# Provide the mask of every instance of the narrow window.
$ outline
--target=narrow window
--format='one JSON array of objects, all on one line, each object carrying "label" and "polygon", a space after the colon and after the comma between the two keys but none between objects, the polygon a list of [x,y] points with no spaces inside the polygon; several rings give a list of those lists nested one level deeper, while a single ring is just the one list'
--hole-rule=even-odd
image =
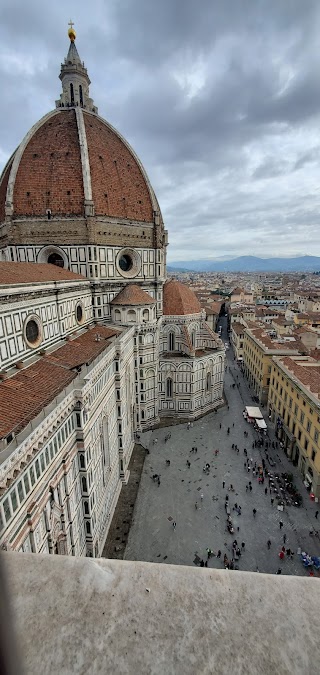
[{"label": "narrow window", "polygon": [[169,351],[174,351],[175,349],[175,336],[173,332],[170,332],[169,335]]},{"label": "narrow window", "polygon": [[210,371],[207,375],[207,383],[206,385],[207,391],[210,391],[211,387],[211,375]]},{"label": "narrow window", "polygon": [[83,106],[83,98],[82,85],[79,85],[79,91],[80,105]]},{"label": "narrow window", "polygon": [[167,398],[172,398],[173,384],[173,382],[171,378],[168,378],[166,384],[166,392]]},{"label": "narrow window", "polygon": [[74,105],[74,88],[72,82],[70,85],[70,93],[71,105]]}]

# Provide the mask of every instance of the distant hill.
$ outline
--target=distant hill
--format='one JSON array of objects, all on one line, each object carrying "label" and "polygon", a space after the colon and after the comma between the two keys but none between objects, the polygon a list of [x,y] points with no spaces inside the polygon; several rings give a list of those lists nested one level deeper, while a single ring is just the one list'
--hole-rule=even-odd
[{"label": "distant hill", "polygon": [[252,256],[243,256],[228,260],[210,259],[212,260],[198,260],[174,262],[170,262],[169,270],[174,271],[213,272],[295,272],[315,272],[320,270],[320,257],[312,256],[303,256],[291,258],[272,258],[264,259]]}]

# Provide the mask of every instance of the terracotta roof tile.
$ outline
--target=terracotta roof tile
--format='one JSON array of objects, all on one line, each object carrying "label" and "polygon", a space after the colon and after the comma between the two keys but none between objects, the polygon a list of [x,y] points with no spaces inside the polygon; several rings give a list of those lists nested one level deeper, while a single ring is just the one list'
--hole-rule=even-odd
[{"label": "terracotta roof tile", "polygon": [[46,282],[55,281],[74,281],[85,280],[85,277],[78,274],[74,273],[67,269],[59,267],[55,265],[46,263],[14,262],[4,262],[0,261],[0,285],[6,285],[25,284]]},{"label": "terracotta roof tile", "polygon": [[63,389],[69,385],[78,374],[75,369],[83,364],[92,362],[108,345],[108,339],[120,332],[103,326],[95,326],[75,339],[70,341],[50,354],[45,356],[35,363],[20,371],[12,377],[0,383],[0,439],[13,432],[17,434],[49,404]]},{"label": "terracotta roof tile", "polygon": [[302,361],[297,358],[287,357],[285,357],[277,360],[277,362],[282,363],[293,375],[295,379],[299,380],[302,384],[310,389],[310,391],[318,396],[320,392],[320,363],[316,360],[312,358]]},{"label": "terracotta roof tile", "polygon": [[174,279],[171,279],[164,284],[163,291],[163,314],[177,316],[201,313],[201,306],[194,292],[186,285]]},{"label": "terracotta roof tile", "polygon": [[146,292],[139,286],[135,284],[127,284],[120,292],[111,302],[111,304],[116,305],[138,305],[155,304],[156,301]]}]

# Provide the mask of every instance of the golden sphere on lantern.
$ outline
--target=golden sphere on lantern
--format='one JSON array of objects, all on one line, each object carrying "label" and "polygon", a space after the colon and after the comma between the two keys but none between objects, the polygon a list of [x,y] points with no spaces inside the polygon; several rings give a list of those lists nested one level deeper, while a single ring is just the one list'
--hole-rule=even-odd
[{"label": "golden sphere on lantern", "polygon": [[76,38],[76,32],[73,27],[73,23],[70,19],[69,25],[70,27],[68,31],[68,35],[71,42],[74,42]]}]

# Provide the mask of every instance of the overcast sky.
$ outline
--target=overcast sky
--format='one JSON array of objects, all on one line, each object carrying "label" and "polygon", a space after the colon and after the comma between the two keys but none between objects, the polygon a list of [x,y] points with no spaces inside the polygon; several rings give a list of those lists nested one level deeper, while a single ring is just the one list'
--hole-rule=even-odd
[{"label": "overcast sky", "polygon": [[168,260],[180,260],[249,254],[265,256],[320,254],[320,0],[89,0],[54,0],[2,0],[0,7],[0,156],[1,168],[33,123],[52,108],[60,93],[59,66],[68,51],[67,23],[72,17],[77,33],[77,48],[88,69],[91,82],[91,94],[102,116],[118,128],[131,143],[144,164],[158,197],[169,236]]}]

